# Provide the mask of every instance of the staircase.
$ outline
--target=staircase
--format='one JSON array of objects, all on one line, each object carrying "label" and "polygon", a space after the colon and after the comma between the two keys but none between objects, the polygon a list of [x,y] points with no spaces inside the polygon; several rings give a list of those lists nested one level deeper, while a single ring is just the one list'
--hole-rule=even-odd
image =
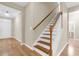
[{"label": "staircase", "polygon": [[50,22],[46,28],[44,30],[42,34],[41,32],[41,35],[39,39],[35,45],[34,46],[36,51],[41,54],[43,55],[47,55],[45,56],[49,55],[50,45],[50,29],[49,31],[50,25],[53,25],[53,22]]},{"label": "staircase", "polygon": [[[56,31],[56,28],[53,28],[55,25],[56,24],[58,18],[60,17],[58,16],[60,13],[56,15],[56,18],[55,18],[56,20],[52,21],[46,27],[44,30],[41,34],[38,40],[37,40],[37,42],[34,44],[34,49],[37,53],[41,54],[41,55],[48,56],[50,54],[50,52],[52,53],[52,51],[50,51],[50,48],[51,46],[50,45],[52,45],[51,40],[50,39],[52,39],[52,38],[50,38],[50,35],[52,35],[52,36],[56,36],[55,31]],[[54,30],[52,31],[52,34],[50,33],[50,27],[52,27],[53,28],[52,30]],[[57,18],[57,19],[56,18]],[[52,48],[51,49],[52,49]]]}]

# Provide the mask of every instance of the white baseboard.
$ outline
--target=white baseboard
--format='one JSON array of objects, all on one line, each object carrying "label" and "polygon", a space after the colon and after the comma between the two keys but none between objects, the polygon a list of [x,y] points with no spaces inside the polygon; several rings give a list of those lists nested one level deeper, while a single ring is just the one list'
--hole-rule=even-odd
[{"label": "white baseboard", "polygon": [[12,38],[14,38],[18,41],[19,41],[21,45],[24,45],[30,49],[33,50],[33,48],[28,45],[27,44],[22,42],[22,41],[17,39],[14,37]]},{"label": "white baseboard", "polygon": [[4,39],[13,38],[13,36],[9,36],[11,37],[0,37],[0,39]]},{"label": "white baseboard", "polygon": [[30,49],[33,50],[33,48],[25,43],[21,43],[21,45],[24,45]]},{"label": "white baseboard", "polygon": [[68,42],[67,42],[60,51],[57,56],[61,56],[60,55],[68,44]]},{"label": "white baseboard", "polygon": [[22,40],[20,39],[15,38],[17,37],[11,37],[13,38],[20,42],[22,45]]},{"label": "white baseboard", "polygon": [[20,41],[18,42],[22,43],[22,41],[18,39],[15,40]]}]

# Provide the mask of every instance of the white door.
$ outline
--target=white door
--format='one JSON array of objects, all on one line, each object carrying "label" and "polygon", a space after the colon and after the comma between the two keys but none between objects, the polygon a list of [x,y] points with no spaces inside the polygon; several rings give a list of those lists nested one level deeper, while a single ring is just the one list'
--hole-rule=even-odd
[{"label": "white door", "polygon": [[11,20],[9,19],[0,19],[0,38],[7,38],[11,37]]}]

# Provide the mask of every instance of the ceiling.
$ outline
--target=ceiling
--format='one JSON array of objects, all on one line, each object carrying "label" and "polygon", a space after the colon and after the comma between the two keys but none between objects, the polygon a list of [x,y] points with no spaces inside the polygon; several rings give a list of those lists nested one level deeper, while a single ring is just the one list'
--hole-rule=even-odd
[{"label": "ceiling", "polygon": [[[0,4],[0,17],[7,18],[15,18],[17,14],[21,12],[21,11],[7,6],[4,4]],[[27,6],[28,2],[13,2],[9,5],[13,4],[17,6],[17,5],[21,7],[18,8],[21,8]],[[10,17],[5,16],[5,14],[8,10],[8,14],[10,14]],[[6,2],[5,1],[5,3],[6,3]]]},{"label": "ceiling", "polygon": [[7,10],[10,15],[11,16],[7,18],[14,18],[19,12],[20,14],[20,11],[9,7],[5,6],[1,4],[0,5],[0,16],[4,17],[8,17],[6,16],[5,15],[5,14]]},{"label": "ceiling", "polygon": [[[15,17],[18,12],[20,12],[20,11],[13,8],[8,7],[1,4],[0,5],[0,16],[4,16],[4,13],[7,11],[9,11],[9,13],[11,16],[11,18]],[[79,4],[79,2],[64,2],[67,6],[69,8],[76,6],[78,6]],[[26,5],[30,2],[13,2],[13,3],[22,7],[28,6]]]},{"label": "ceiling", "polygon": [[28,2],[13,2],[16,4],[22,7],[23,7],[27,6]]},{"label": "ceiling", "polygon": [[[16,17],[17,14],[21,12],[21,11],[7,6],[4,4],[0,4],[0,17],[4,17],[3,18],[8,16],[5,16],[6,11],[8,11],[8,12],[10,15],[11,16],[7,18],[12,18]],[[10,5],[13,3],[13,4],[17,6],[17,5],[21,7],[18,8],[22,8],[23,10],[22,6],[23,7],[27,6],[28,2],[12,2]]]},{"label": "ceiling", "polygon": [[68,6],[66,7],[69,8],[74,7],[79,5],[79,2],[66,2],[64,3]]},{"label": "ceiling", "polygon": [[[68,8],[79,5],[79,2],[65,2]],[[30,2],[14,2],[14,3],[19,5],[23,7],[24,7]]]},{"label": "ceiling", "polygon": [[[79,4],[79,2],[65,2],[65,3],[69,9],[70,8],[76,6],[78,6]],[[14,2],[14,3],[23,7],[28,6],[26,5],[30,2]]]}]

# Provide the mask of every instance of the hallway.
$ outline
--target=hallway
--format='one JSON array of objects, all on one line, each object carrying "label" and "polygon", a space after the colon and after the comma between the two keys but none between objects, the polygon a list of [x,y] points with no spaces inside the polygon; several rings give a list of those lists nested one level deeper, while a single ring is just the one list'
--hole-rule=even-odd
[{"label": "hallway", "polygon": [[4,39],[0,39],[0,56],[33,56],[40,55],[38,54],[34,51],[31,50],[27,47],[23,45],[21,45],[19,44],[21,43],[16,40],[12,38],[8,38]]},{"label": "hallway", "polygon": [[61,54],[61,56],[79,56],[79,40],[70,40],[68,45],[66,47]]}]

